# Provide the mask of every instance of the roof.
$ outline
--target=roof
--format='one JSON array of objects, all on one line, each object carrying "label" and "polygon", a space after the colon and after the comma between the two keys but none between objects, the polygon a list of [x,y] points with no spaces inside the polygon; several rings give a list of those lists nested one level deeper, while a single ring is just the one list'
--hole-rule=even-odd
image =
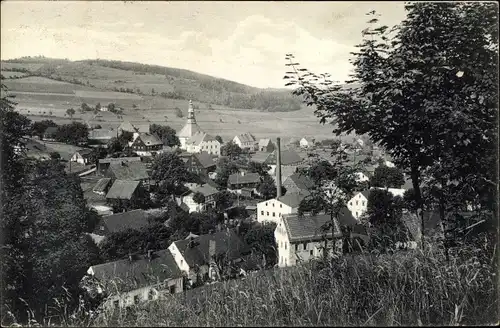
[{"label": "roof", "polygon": [[287,193],[283,196],[277,198],[277,200],[293,208],[298,208],[299,205],[301,201],[309,195],[309,191],[306,191],[302,192],[295,192]]},{"label": "roof", "polygon": [[236,136],[240,141],[240,142],[244,143],[249,142],[256,142],[256,138],[250,133],[241,133],[243,134],[239,134]]},{"label": "roof", "polygon": [[136,140],[139,139],[147,146],[156,145],[163,145],[163,143],[155,134],[147,133],[140,133]]},{"label": "roof", "polygon": [[203,184],[205,185],[198,186],[192,189],[191,192],[194,193],[198,192],[204,195],[205,197],[213,195],[219,192],[218,190],[209,184]]},{"label": "roof", "polygon": [[99,159],[99,164],[108,163],[112,163],[131,162],[140,162],[142,158],[138,157],[120,157],[118,158],[107,158]]},{"label": "roof", "polygon": [[188,121],[184,127],[177,133],[177,136],[180,138],[188,138],[193,136],[197,133],[202,131],[201,129],[196,122],[190,122],[188,118]]},{"label": "roof", "polygon": [[100,140],[101,139],[107,140],[112,138],[115,137],[116,137],[116,131],[108,129],[96,129],[92,130],[89,130],[88,135],[88,139]]},{"label": "roof", "polygon": [[149,177],[146,166],[143,162],[132,161],[134,162],[111,163],[109,169],[114,175],[116,179],[121,180],[133,180],[137,181],[142,180],[150,178]]},{"label": "roof", "polygon": [[[305,215],[299,218],[298,214],[283,214],[283,220],[290,242],[312,241],[321,240],[324,235],[331,238],[332,237],[332,233],[331,229],[326,232],[322,229],[322,226],[331,221],[330,215],[324,214],[314,216],[310,215]],[[334,237],[341,237],[342,235],[337,221],[335,219]]]},{"label": "roof", "polygon": [[216,166],[216,164],[211,155],[206,152],[195,153],[194,155],[198,160],[203,167],[204,168],[208,168],[214,166]]},{"label": "roof", "polygon": [[200,145],[203,141],[207,142],[210,141],[214,141],[216,140],[214,136],[213,136],[201,131],[196,133],[192,136],[186,141],[187,144]]},{"label": "roof", "polygon": [[[209,263],[210,260],[209,255],[209,241],[211,240],[215,241],[215,255],[227,253],[229,260],[240,258],[244,254],[250,251],[249,246],[242,241],[233,230],[223,231],[210,234],[201,235],[192,239],[175,241],[174,243],[184,258],[187,264],[191,267],[204,265]],[[194,240],[194,247],[190,247],[190,242]]]},{"label": "roof", "polygon": [[251,159],[251,161],[259,163],[264,163],[264,162],[269,155],[269,153],[267,152],[262,152],[258,151],[250,155]]},{"label": "roof", "polygon": [[153,252],[151,261],[146,255],[136,255],[132,261],[127,259],[96,265],[90,268],[93,272],[95,277],[101,280],[120,280],[115,284],[119,292],[125,292],[140,288],[157,284],[169,279],[180,278],[182,275],[169,249]]},{"label": "roof", "polygon": [[129,229],[139,230],[144,227],[149,225],[149,214],[145,211],[141,209],[137,209],[126,212],[118,213],[107,216],[103,216],[101,219],[103,223],[107,228],[109,233],[113,233],[123,231]]},{"label": "roof", "polygon": [[126,122],[122,122],[118,128],[119,130],[131,132],[137,132],[137,128],[129,122],[128,121]]},{"label": "roof", "polygon": [[123,199],[130,200],[133,194],[141,182],[137,181],[121,180],[115,180],[115,181],[107,193],[106,198],[117,199]]},{"label": "roof", "polygon": [[109,178],[101,178],[93,188],[93,192],[104,192],[108,186],[111,181],[111,179]]},{"label": "roof", "polygon": [[81,149],[75,152],[81,155],[83,158],[83,156],[87,156],[91,154],[92,154],[93,149],[92,151],[92,149],[84,148],[86,149]]},{"label": "roof", "polygon": [[[293,150],[287,149],[285,150],[281,150],[281,164],[284,165],[289,165],[298,164],[302,162],[303,160],[301,156],[296,152]],[[264,163],[268,164],[269,165],[276,165],[276,150],[269,154]]]},{"label": "roof", "polygon": [[229,176],[228,183],[231,184],[253,183],[257,183],[261,181],[260,176],[258,173],[246,173],[243,175],[240,173],[234,173]]},{"label": "roof", "polygon": [[302,190],[306,190],[311,189],[314,185],[313,181],[308,177],[304,175],[297,173],[293,173],[295,174],[290,175],[285,181],[289,179],[290,180],[300,189]]},{"label": "roof", "polygon": [[259,147],[266,147],[271,144],[272,146],[272,143],[270,139],[266,138],[267,139],[260,139],[259,142]]},{"label": "roof", "polygon": [[[403,189],[393,188],[387,188],[388,192],[392,194],[393,198],[394,197],[398,196],[403,197],[404,193],[407,190]],[[376,189],[381,190],[387,190],[384,188],[372,187],[374,188],[367,189],[360,192],[367,200],[372,190]],[[359,194],[357,193],[356,193],[355,196]]]}]

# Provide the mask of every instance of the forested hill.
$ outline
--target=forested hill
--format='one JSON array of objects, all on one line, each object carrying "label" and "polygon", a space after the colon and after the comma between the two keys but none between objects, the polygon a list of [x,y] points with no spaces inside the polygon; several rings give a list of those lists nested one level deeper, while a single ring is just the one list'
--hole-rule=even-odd
[{"label": "forested hill", "polygon": [[110,60],[91,60],[71,61],[63,59],[54,59],[42,57],[25,57],[18,59],[2,61],[2,72],[7,71],[23,72],[30,75],[37,75],[63,81],[95,87],[99,89],[176,99],[188,99],[209,104],[221,105],[233,108],[254,109],[265,111],[291,111],[300,109],[302,103],[301,99],[291,94],[289,90],[273,89],[261,89],[231,81],[206,75],[183,69]]}]

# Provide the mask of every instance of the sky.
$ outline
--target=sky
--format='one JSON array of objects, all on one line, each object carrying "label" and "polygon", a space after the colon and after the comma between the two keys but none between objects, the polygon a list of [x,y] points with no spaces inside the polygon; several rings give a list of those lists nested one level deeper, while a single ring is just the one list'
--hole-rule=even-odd
[{"label": "sky", "polygon": [[351,67],[349,63],[350,54],[361,41],[361,31],[367,27],[367,11],[376,10],[380,15],[380,22],[391,27],[405,18],[404,2],[248,2],[212,1],[208,2],[188,1],[151,2],[143,1],[26,1],[9,0],[1,2],[1,60],[40,55],[53,58],[66,58],[71,60],[94,59],[107,59],[138,62],[186,69],[262,88],[283,88],[286,69],[285,54],[292,53],[301,65],[317,73],[329,73],[333,79],[341,82],[348,78]]}]

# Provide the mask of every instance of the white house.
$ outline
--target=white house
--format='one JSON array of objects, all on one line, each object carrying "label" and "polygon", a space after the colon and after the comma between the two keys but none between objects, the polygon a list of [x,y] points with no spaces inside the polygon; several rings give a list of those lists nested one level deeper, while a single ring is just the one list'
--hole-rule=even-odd
[{"label": "white house", "polygon": [[233,139],[232,141],[240,147],[241,149],[256,150],[258,143],[255,137],[250,133],[241,133],[243,134],[236,135]]},{"label": "white house", "polygon": [[[326,237],[327,243],[327,247],[331,253],[336,252],[340,252],[342,248],[342,235],[338,221],[334,220],[334,225],[333,234],[331,229],[325,231],[321,228],[326,224],[331,221],[330,215],[321,214],[316,216],[306,215],[300,217],[296,214],[285,214],[278,221],[274,234],[278,249],[278,267],[293,266],[297,264],[307,262],[312,259],[320,257],[323,253],[325,242],[323,237]],[[341,216],[351,216],[349,211],[346,209],[342,211]]]},{"label": "white house", "polygon": [[309,138],[303,137],[300,141],[299,143],[301,148],[308,148],[314,146],[315,140],[311,138]]},{"label": "white house", "polygon": [[185,144],[185,148],[188,153],[195,153],[206,152],[211,155],[220,156],[221,143],[217,140],[213,136],[206,133],[200,131],[196,133],[191,137],[186,140]]},{"label": "white house", "polygon": [[110,310],[117,308],[123,308],[151,300],[155,300],[159,298],[161,292],[166,291],[171,294],[179,293],[183,291],[183,281],[182,274],[169,250],[162,250],[158,251],[148,251],[147,255],[129,255],[130,258],[92,266],[87,270],[87,276],[82,279],[82,286],[88,291],[92,289],[102,292],[105,290],[108,294],[104,302],[104,308]]},{"label": "white house", "polygon": [[365,173],[361,172],[356,172],[355,174],[354,172],[356,182],[360,183],[363,182],[368,182],[369,180],[369,178]]},{"label": "white house", "polygon": [[[200,212],[204,210],[209,207],[215,207],[215,201],[214,197],[219,191],[215,188],[208,184],[203,185],[195,186],[185,194],[182,198],[182,202],[187,205],[189,209],[189,213],[194,212]],[[205,198],[205,202],[199,204],[194,201],[193,197],[198,192],[202,194]]]},{"label": "white house", "polygon": [[74,153],[70,159],[70,161],[79,163],[85,165],[89,164],[92,151],[91,149],[82,149]]},{"label": "white house", "polygon": [[[367,209],[368,199],[371,190],[376,189],[380,189],[385,190],[385,188],[371,188],[358,193],[353,196],[349,201],[347,207],[351,212],[354,217],[359,220],[360,217],[365,213]],[[394,197],[397,196],[403,197],[405,190],[406,189],[390,188],[387,189]]]},{"label": "white house", "polygon": [[306,190],[301,192],[286,193],[286,195],[276,198],[267,200],[257,203],[257,221],[261,223],[266,222],[271,222],[278,223],[280,219],[283,215],[288,214],[297,213],[300,202],[309,194]]}]

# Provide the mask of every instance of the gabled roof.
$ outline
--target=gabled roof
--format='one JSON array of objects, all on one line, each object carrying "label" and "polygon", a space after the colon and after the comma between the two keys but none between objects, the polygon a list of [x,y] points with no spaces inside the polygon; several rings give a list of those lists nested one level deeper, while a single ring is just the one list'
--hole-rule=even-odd
[{"label": "gabled roof", "polygon": [[267,152],[262,152],[258,151],[250,155],[252,161],[259,163],[264,163],[267,158],[269,155],[269,153]]},{"label": "gabled roof", "polygon": [[[210,262],[209,253],[209,241],[211,240],[215,241],[215,255],[226,253],[229,260],[240,258],[244,254],[248,253],[250,250],[249,246],[242,241],[232,229],[228,231],[223,231],[210,234],[201,235],[198,237],[191,239],[175,241],[174,243],[184,258],[186,262],[191,268],[197,265],[199,266],[208,264]],[[190,247],[191,241],[193,241],[192,246],[194,247]]]},{"label": "gabled roof", "polygon": [[243,175],[240,173],[234,173],[229,176],[228,183],[231,184],[253,183],[257,183],[261,181],[260,179],[260,175],[257,173],[246,173]]},{"label": "gabled roof", "polygon": [[259,142],[259,147],[267,147],[268,145],[272,145],[272,143],[270,139],[266,138],[267,139],[260,139]]},{"label": "gabled roof", "polygon": [[149,225],[149,214],[145,211],[141,209],[137,209],[131,211],[113,214],[108,216],[103,216],[101,219],[103,223],[107,228],[109,233],[113,233],[123,231],[129,229],[140,230],[140,229]]},{"label": "gabled roof", "polygon": [[137,289],[158,284],[163,282],[168,279],[181,278],[182,274],[169,250],[160,250],[153,253],[150,261],[146,255],[135,255],[132,261],[125,259],[93,266],[88,269],[93,272],[95,277],[101,280],[112,280],[115,282],[119,292],[126,292]]},{"label": "gabled roof", "polygon": [[132,180],[136,181],[148,179],[149,177],[146,166],[143,162],[132,161],[134,162],[111,163],[108,169],[113,173],[116,179],[121,180]]},{"label": "gabled roof", "polygon": [[298,208],[301,201],[305,198],[310,194],[307,190],[302,192],[292,192],[288,193],[288,192],[283,196],[277,198],[277,200],[293,208]]},{"label": "gabled roof", "polygon": [[106,198],[111,199],[119,199],[130,200],[140,183],[140,181],[119,180],[115,180],[115,181],[107,193]]},{"label": "gabled roof", "polygon": [[196,133],[188,139],[186,140],[186,144],[199,145],[203,142],[214,141],[216,141],[215,137],[204,132],[198,132]]},{"label": "gabled roof", "polygon": [[[323,214],[314,216],[310,215],[305,215],[299,218],[298,214],[284,214],[282,217],[290,242],[315,241],[322,240],[323,236],[331,238],[332,236],[332,230],[328,228],[328,232],[322,229],[324,225],[331,221],[330,214]],[[334,219],[334,232],[333,237],[341,237],[342,235],[338,222]]]},{"label": "gabled roof", "polygon": [[202,194],[206,197],[213,195],[219,192],[218,189],[217,189],[212,186],[208,184],[203,184],[205,185],[198,186],[192,189],[191,191],[193,194],[197,192],[201,193]]},{"label": "gabled roof", "polygon": [[216,166],[216,164],[211,155],[206,152],[195,153],[194,155],[198,160],[203,167],[204,168],[208,168],[214,166]]},{"label": "gabled roof", "polygon": [[107,158],[99,159],[99,164],[108,163],[112,164],[113,163],[118,164],[124,162],[140,162],[142,158],[138,157],[120,157],[118,158]]},{"label": "gabled roof", "polygon": [[201,129],[196,122],[190,122],[188,121],[184,127],[177,133],[177,136],[180,138],[188,138],[193,136],[197,133],[202,131]]},{"label": "gabled roof", "polygon": [[147,146],[159,145],[163,145],[163,143],[155,134],[147,133],[140,133],[136,140],[139,139]]},{"label": "gabled roof", "polygon": [[111,181],[111,179],[109,178],[101,178],[96,184],[93,189],[93,192],[104,192],[108,186]]},{"label": "gabled roof", "polygon": [[249,142],[256,142],[256,138],[250,133],[241,133],[243,134],[239,134],[236,136],[240,141],[240,142],[244,143]]},{"label": "gabled roof", "polygon": [[81,155],[82,157],[86,157],[92,154],[92,149],[90,149],[84,148],[86,149],[81,149],[77,151],[76,151],[75,155],[77,153]]},{"label": "gabled roof", "polygon": [[126,122],[122,122],[118,128],[120,130],[130,132],[137,132],[137,131],[136,127],[129,122],[128,121]]},{"label": "gabled roof", "polygon": [[288,176],[286,180],[291,180],[299,189],[303,190],[307,190],[311,189],[314,185],[313,181],[308,177],[304,175],[297,173],[291,174],[293,175]]},{"label": "gabled roof", "polygon": [[[284,165],[292,165],[301,163],[303,160],[301,156],[296,152],[292,150],[288,149],[284,150],[281,150],[281,164]],[[276,150],[269,154],[269,155],[264,162],[265,163],[269,165],[276,165],[276,154],[277,154]]]}]

